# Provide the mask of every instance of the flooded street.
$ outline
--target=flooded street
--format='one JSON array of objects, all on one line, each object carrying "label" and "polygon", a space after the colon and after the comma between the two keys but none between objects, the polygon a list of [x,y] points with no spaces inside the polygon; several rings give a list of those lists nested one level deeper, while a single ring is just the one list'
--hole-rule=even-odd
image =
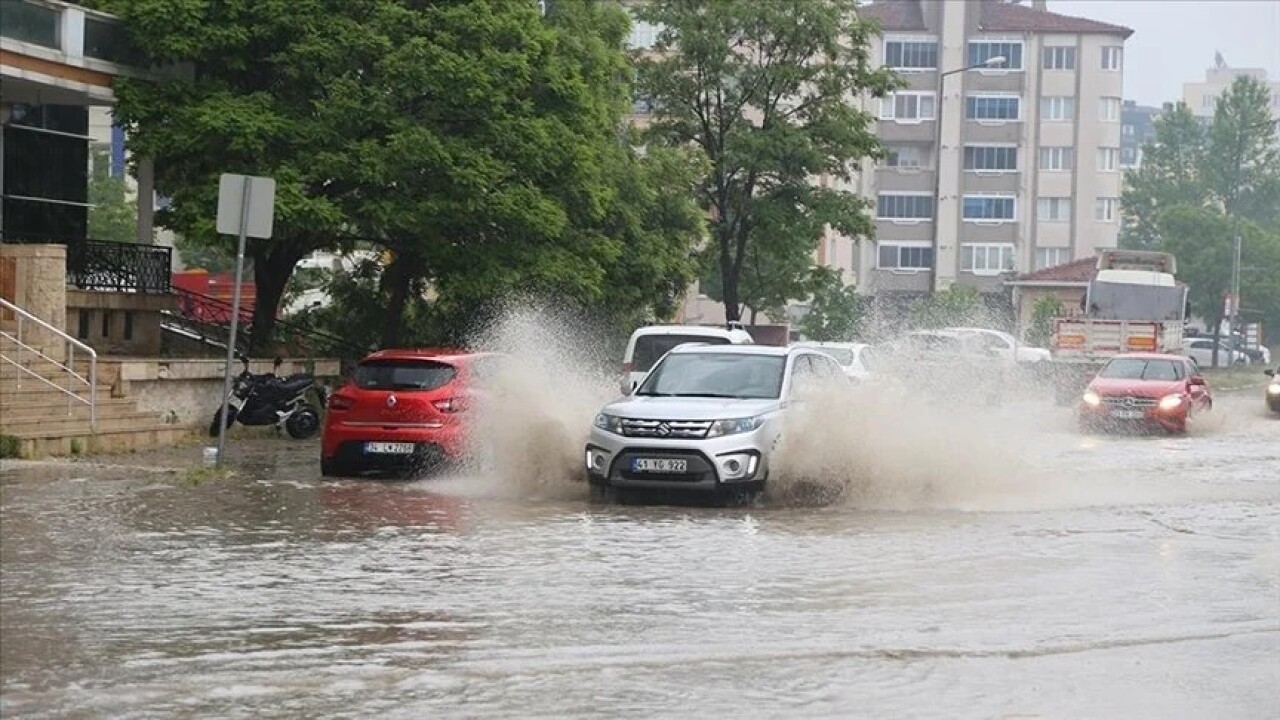
[{"label": "flooded street", "polygon": [[[1187,437],[1080,437],[1066,411],[1038,409],[1033,423],[982,465],[927,457],[941,471],[922,492],[905,497],[867,492],[835,507],[728,509],[590,506],[583,486],[567,483],[531,491],[488,479],[460,477],[406,482],[320,480],[316,444],[279,440],[237,441],[232,478],[193,482],[186,470],[199,462],[199,446],[91,463],[1,465],[0,709],[5,717],[655,717],[819,717],[1272,718],[1280,716],[1280,421],[1264,414],[1257,393],[1220,396],[1217,416]],[[1010,468],[998,484],[984,481],[993,466]]]}]

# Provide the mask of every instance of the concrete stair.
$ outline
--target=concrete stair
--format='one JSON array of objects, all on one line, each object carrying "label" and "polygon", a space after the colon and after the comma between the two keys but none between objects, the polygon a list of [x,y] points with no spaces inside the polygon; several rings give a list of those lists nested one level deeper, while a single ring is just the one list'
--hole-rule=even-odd
[{"label": "concrete stair", "polygon": [[[92,425],[89,405],[70,398],[64,393],[6,362],[0,361],[0,434],[17,438],[19,455],[25,458],[106,452],[125,452],[175,444],[190,435],[189,428],[165,423],[154,413],[139,410],[135,401],[125,397],[113,397],[112,386],[119,374],[119,364],[101,360],[97,362],[96,428]],[[70,386],[81,399],[89,396],[88,387],[77,381],[70,382],[66,372],[52,363],[24,353],[20,361],[27,370],[64,388]],[[88,361],[76,359],[75,371],[88,378]],[[11,348],[0,347],[0,351],[12,358]]]}]

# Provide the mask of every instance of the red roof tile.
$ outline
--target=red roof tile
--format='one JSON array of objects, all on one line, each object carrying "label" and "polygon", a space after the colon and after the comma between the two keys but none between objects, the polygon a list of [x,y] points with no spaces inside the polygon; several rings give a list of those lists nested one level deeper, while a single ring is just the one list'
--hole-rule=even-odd
[{"label": "red roof tile", "polygon": [[1088,257],[1068,263],[1040,270],[1030,273],[1019,275],[1016,282],[1025,282],[1048,283],[1056,282],[1069,283],[1086,283],[1094,279],[1097,273],[1097,257]]},{"label": "red roof tile", "polygon": [[[983,31],[994,31],[1036,33],[1086,33],[1119,35],[1127,39],[1134,31],[1126,27],[1078,17],[1063,15],[1008,2],[1004,0],[979,0],[981,5],[979,29]],[[861,17],[877,21],[883,31],[926,31],[920,0],[878,0],[868,5],[859,6],[858,12]]]}]

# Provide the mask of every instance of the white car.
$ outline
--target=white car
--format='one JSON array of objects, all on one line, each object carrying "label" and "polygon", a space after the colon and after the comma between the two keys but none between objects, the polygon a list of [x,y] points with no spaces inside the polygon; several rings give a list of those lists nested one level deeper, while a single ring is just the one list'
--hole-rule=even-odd
[{"label": "white car", "polygon": [[801,341],[792,346],[809,348],[829,355],[839,363],[845,375],[851,380],[861,382],[870,379],[874,373],[872,369],[876,363],[876,356],[870,345],[865,343],[819,342]]},{"label": "white car", "polygon": [[831,356],[808,348],[750,345],[687,345],[673,348],[656,365],[633,394],[606,405],[595,419],[585,450],[585,465],[594,498],[607,497],[613,489],[701,492],[728,498],[749,497],[763,490],[770,473],[770,457],[777,446],[790,401],[811,382],[843,382],[843,371]]},{"label": "white car", "polygon": [[627,346],[623,362],[621,389],[623,394],[628,394],[637,388],[654,365],[670,350],[683,344],[698,343],[712,345],[730,345],[753,344],[754,340],[747,331],[739,327],[724,327],[684,325],[653,325],[639,328],[632,333]]},{"label": "white car", "polygon": [[996,330],[980,328],[965,328],[947,328],[948,331],[958,333],[975,341],[977,345],[987,352],[1020,365],[1031,365],[1051,360],[1051,353],[1048,349],[1035,347],[1019,342],[1012,334]]},{"label": "white car", "polygon": [[[1210,338],[1193,338],[1186,340],[1182,354],[1193,359],[1200,367],[1205,368],[1213,367],[1213,355],[1214,341]],[[1225,343],[1218,341],[1218,365],[1223,367],[1237,365],[1245,365],[1249,363],[1249,357],[1242,352],[1230,349]]]}]

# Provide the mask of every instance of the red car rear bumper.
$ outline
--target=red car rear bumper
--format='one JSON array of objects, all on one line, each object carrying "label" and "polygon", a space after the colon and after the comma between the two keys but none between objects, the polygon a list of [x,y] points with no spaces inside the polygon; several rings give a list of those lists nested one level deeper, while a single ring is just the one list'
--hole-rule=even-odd
[{"label": "red car rear bumper", "polygon": [[351,423],[331,416],[326,423],[322,439],[322,457],[326,459],[364,455],[365,443],[408,443],[429,448],[443,460],[456,461],[463,459],[467,454],[467,441],[462,424],[456,421],[447,422],[436,427],[401,427]]}]

